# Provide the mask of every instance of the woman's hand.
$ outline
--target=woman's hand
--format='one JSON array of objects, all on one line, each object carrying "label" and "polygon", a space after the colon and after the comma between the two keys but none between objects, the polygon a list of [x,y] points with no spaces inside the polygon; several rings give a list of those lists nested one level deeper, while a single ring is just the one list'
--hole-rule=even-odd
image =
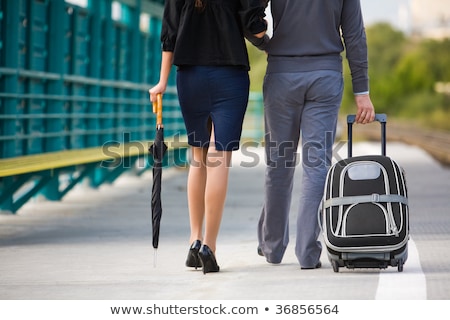
[{"label": "woman's hand", "polygon": [[154,103],[153,102],[157,101],[157,95],[159,94],[163,95],[166,89],[166,86],[160,83],[157,84],[157,85],[150,89],[149,88],[150,102]]},{"label": "woman's hand", "polygon": [[264,36],[266,32],[267,31],[262,31],[264,32],[261,32],[257,34],[254,35],[255,37],[260,39],[260,38],[264,37]]}]

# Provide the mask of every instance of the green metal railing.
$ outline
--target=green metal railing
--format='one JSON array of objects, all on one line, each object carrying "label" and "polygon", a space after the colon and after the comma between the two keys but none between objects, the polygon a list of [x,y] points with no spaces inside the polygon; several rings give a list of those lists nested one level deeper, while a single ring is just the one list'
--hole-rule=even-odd
[{"label": "green metal railing", "polygon": [[[140,140],[151,139],[154,132],[154,116],[148,98],[148,88],[158,80],[160,61],[160,42],[159,38],[162,9],[161,1],[121,1],[101,0],[89,1],[86,9],[61,0],[9,0],[1,2],[0,27],[1,36],[0,55],[0,157],[5,158],[63,150],[100,146],[110,141]],[[178,105],[173,76],[171,82],[172,89],[165,96],[164,113],[167,135],[182,133],[184,129]]]},{"label": "green metal railing", "polygon": [[[0,5],[0,160],[16,159],[26,156],[99,147],[122,144],[153,140],[155,132],[155,116],[149,101],[148,90],[158,80],[160,64],[160,33],[163,1],[135,0],[98,0],[84,1],[44,0],[1,0]],[[105,182],[111,182],[126,170],[133,169],[133,163],[139,161],[138,157],[134,156],[119,165],[102,162],[43,171],[0,178],[0,208],[14,212],[33,196],[40,194],[51,200],[59,200],[72,188],[85,178],[89,178],[94,188]],[[184,135],[185,130],[178,103],[175,87],[175,77],[171,75],[168,92],[164,96],[164,123],[166,136]],[[151,161],[148,157],[144,170]]]}]

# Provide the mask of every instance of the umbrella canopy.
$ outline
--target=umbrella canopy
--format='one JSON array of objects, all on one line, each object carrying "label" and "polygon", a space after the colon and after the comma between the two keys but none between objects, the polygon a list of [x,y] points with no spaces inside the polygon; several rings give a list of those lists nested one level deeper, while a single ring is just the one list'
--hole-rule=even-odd
[{"label": "umbrella canopy", "polygon": [[149,151],[153,159],[153,177],[152,198],[151,202],[152,214],[153,246],[156,250],[158,248],[159,240],[160,223],[162,214],[161,193],[161,188],[162,166],[164,156],[167,150],[167,146],[164,141],[164,130],[162,122],[162,96],[159,94],[156,102],[153,103],[153,112],[157,114],[156,121],[156,133],[154,143],[149,147]]}]

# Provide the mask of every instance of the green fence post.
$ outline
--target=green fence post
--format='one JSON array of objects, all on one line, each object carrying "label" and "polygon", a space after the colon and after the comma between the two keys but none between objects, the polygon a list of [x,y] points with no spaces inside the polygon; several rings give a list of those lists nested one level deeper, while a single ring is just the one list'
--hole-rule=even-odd
[{"label": "green fence post", "polygon": [[[113,62],[114,60],[113,53],[114,33],[112,17],[112,0],[98,0],[94,1],[102,3],[101,10],[101,21],[102,19],[101,30],[102,48],[100,54],[100,58],[102,62],[101,67],[101,76],[105,81],[113,80],[114,76]],[[114,105],[110,102],[102,102],[102,106],[101,109],[102,113],[109,115],[111,117],[106,117],[101,123],[101,128],[110,131],[100,136],[100,145],[113,141],[114,135],[111,130],[114,128]],[[113,97],[115,89],[110,86],[102,87],[100,94],[102,98],[108,99]]]},{"label": "green fence post", "polygon": [[[18,67],[18,50],[19,46],[18,41],[18,27],[8,27],[19,25],[19,1],[4,1],[2,4],[2,33],[1,54],[0,59],[1,67],[13,69]],[[7,75],[3,75],[0,79],[1,91],[6,92],[17,92],[18,86],[18,76],[15,72]],[[0,141],[0,158],[6,158],[16,156],[16,142],[12,139]],[[14,119],[4,119],[0,121],[0,134],[3,136],[10,136],[12,137],[16,135],[16,124]],[[5,115],[12,115],[16,114],[17,104],[18,102],[16,98],[2,98],[2,113]],[[10,212],[14,212],[13,207],[13,195],[9,195],[0,205],[0,210],[6,210]],[[13,177],[4,177],[0,183],[0,191],[7,190],[10,185],[14,183]]]},{"label": "green fence post", "polygon": [[[141,4],[141,0],[136,0],[135,7],[131,11],[131,20],[130,29],[128,34],[131,34],[131,48],[129,55],[131,58],[130,75],[129,80],[137,84],[142,82],[142,77],[143,63],[141,55],[141,35],[140,24]],[[137,129],[139,129],[139,111],[142,106],[134,104],[132,105],[127,105],[128,112],[133,112],[134,116],[129,123],[131,127],[136,129],[131,134],[131,141],[139,140],[139,133]],[[134,90],[130,93],[129,97],[138,101],[143,95],[139,90]]]},{"label": "green fence post", "polygon": [[[19,1],[7,1],[2,5],[5,5],[4,25],[8,27],[4,30],[2,56],[3,54],[4,67],[10,69],[17,69],[19,61],[18,56],[19,45],[18,41],[19,35],[19,29],[16,27],[9,27],[10,26],[17,26],[19,23]],[[1,81],[3,85],[2,91],[7,92],[18,92],[18,77],[17,73],[10,73],[12,74],[3,75]],[[1,157],[4,158],[12,157],[18,155],[16,151],[16,141],[12,139],[2,141]],[[13,137],[16,135],[16,124],[15,119],[3,119],[0,129],[2,135]],[[12,98],[4,98],[3,105],[3,113],[6,115],[15,115],[17,112],[17,106],[18,102],[17,98],[10,97]]]},{"label": "green fence post", "polygon": [[[90,1],[89,6],[90,39],[89,62],[89,76],[93,78],[100,79],[101,77],[101,66],[102,62],[101,57],[101,53],[103,42],[101,37],[102,21],[103,19],[101,9],[102,2],[97,0],[98,1]],[[92,130],[96,132],[97,130],[101,129],[100,124],[101,120],[93,115],[101,113],[101,109],[100,102],[97,100],[94,102],[88,102],[88,113],[93,116],[87,119],[87,130]],[[99,84],[90,84],[88,91],[88,96],[97,98],[102,96]],[[87,136],[87,146],[96,146],[101,145],[100,136],[99,134],[93,134]]]},{"label": "green fence post", "polygon": [[[64,22],[66,18],[65,9],[65,4],[64,0],[50,0],[49,12],[48,39],[47,43],[48,47],[48,72],[56,74],[60,76],[57,80],[50,80],[47,89],[49,95],[60,96],[64,94],[63,81],[62,76],[64,72],[64,47],[63,42],[65,37]],[[45,147],[46,152],[56,151],[65,149],[64,140],[63,135],[46,138]],[[64,133],[63,119],[60,117],[49,117],[46,121],[46,132],[60,133]],[[47,102],[47,114],[63,115],[64,111],[64,101],[49,99]]]},{"label": "green fence post", "polygon": [[47,99],[41,96],[46,94],[47,78],[39,73],[47,72],[47,64],[48,58],[47,51],[49,46],[48,27],[48,8],[49,0],[39,1],[22,1],[21,14],[23,18],[20,28],[20,32],[19,41],[22,41],[25,49],[20,51],[20,56],[19,70],[26,70],[30,72],[30,76],[25,76],[21,81],[23,88],[21,93],[35,96],[31,98],[23,98],[22,102],[24,117],[21,121],[23,132],[28,136],[24,141],[23,146],[26,154],[36,154],[45,152],[45,138],[42,136],[48,133],[47,122],[51,121],[40,116],[47,111]]},{"label": "green fence post", "polygon": [[[100,20],[99,26],[100,30],[99,39],[101,46],[98,53],[98,58],[101,62],[99,66],[99,78],[106,81],[113,81],[115,72],[114,67],[114,51],[113,53],[115,31],[112,16],[112,0],[92,0],[89,4],[92,9],[92,19]],[[107,132],[99,136],[99,144],[104,145],[112,142],[116,140],[113,131],[116,125],[114,119],[115,114],[114,105],[109,99],[113,98],[115,90],[112,86],[102,86],[98,95],[102,97],[100,112],[109,116],[100,120],[99,127]],[[88,176],[90,187],[98,187],[99,181],[103,181],[108,174],[108,168],[96,167]]]},{"label": "green fence post", "polygon": [[[65,31],[63,27],[67,16],[65,10],[65,4],[64,0],[50,0],[49,12],[48,53],[48,72],[60,75],[59,79],[49,81],[48,86],[48,94],[58,96],[63,95],[64,91],[62,76],[64,72],[64,47],[63,43],[65,35]],[[56,176],[49,180],[47,184],[42,190],[41,194],[49,200],[57,201],[61,198],[59,190],[59,175]],[[64,150],[64,139],[61,134],[56,136],[45,138],[45,152]],[[63,120],[59,117],[49,117],[46,121],[46,132],[63,133]],[[64,111],[64,101],[49,99],[47,102],[47,114],[63,115]]]}]

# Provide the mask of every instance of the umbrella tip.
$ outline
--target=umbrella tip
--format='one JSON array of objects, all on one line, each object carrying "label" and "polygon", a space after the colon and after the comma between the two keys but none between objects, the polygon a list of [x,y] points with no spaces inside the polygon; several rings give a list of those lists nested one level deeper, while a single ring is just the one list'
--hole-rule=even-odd
[{"label": "umbrella tip", "polygon": [[153,267],[156,267],[157,261],[157,248],[154,248],[154,256]]}]

